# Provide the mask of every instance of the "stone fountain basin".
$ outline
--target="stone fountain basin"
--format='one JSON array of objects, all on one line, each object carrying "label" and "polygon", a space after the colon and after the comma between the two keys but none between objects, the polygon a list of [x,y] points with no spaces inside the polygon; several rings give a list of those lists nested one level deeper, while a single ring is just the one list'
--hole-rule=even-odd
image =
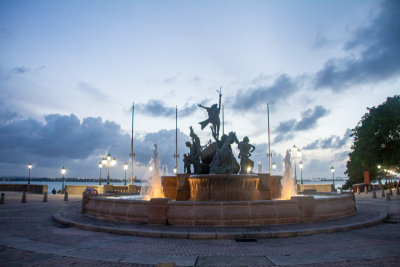
[{"label": "stone fountain basin", "polygon": [[252,226],[286,224],[314,222],[339,218],[349,216],[356,211],[354,193],[345,193],[341,194],[333,193],[328,194],[324,194],[322,198],[315,195],[294,196],[289,200],[267,200],[245,201],[176,201],[169,198],[154,198],[150,200],[135,200],[112,198],[108,196],[91,196],[87,202],[83,204],[86,215],[97,219],[147,224],[215,226]]}]

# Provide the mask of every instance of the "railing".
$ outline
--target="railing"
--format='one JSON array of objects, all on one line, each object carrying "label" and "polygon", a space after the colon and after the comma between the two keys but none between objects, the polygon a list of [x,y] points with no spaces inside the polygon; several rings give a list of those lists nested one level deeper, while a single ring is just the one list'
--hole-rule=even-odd
[{"label": "railing", "polygon": [[113,186],[113,189],[114,193],[128,193],[128,186]]}]

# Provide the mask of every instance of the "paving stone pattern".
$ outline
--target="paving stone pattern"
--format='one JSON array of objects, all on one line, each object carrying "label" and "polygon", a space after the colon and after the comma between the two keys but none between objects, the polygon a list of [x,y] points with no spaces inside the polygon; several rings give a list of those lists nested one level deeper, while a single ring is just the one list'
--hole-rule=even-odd
[{"label": "paving stone pattern", "polygon": [[22,193],[12,192],[5,192],[6,196],[5,204],[0,206],[0,266],[149,266],[162,262],[174,262],[179,266],[265,266],[280,265],[317,266],[399,266],[400,258],[400,223],[398,219],[400,214],[400,197],[395,195],[390,202],[380,198],[372,199],[372,194],[356,195],[358,211],[363,212],[385,212],[391,215],[386,223],[381,223],[371,227],[347,231],[294,237],[257,239],[253,242],[238,242],[233,239],[196,240],[188,239],[160,238],[120,235],[82,230],[72,227],[67,227],[54,222],[51,218],[53,214],[61,211],[70,212],[80,208],[80,198],[71,195],[68,202],[63,201],[63,195],[49,195],[48,202],[42,202],[43,195],[27,194],[27,203],[21,203]]}]

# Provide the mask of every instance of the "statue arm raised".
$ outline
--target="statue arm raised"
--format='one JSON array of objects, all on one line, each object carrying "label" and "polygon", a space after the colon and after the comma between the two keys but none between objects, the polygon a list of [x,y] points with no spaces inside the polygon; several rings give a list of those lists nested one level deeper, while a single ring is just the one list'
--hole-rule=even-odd
[{"label": "statue arm raised", "polygon": [[255,149],[255,146],[254,146],[250,144],[249,144],[251,148],[250,150],[251,154]]}]

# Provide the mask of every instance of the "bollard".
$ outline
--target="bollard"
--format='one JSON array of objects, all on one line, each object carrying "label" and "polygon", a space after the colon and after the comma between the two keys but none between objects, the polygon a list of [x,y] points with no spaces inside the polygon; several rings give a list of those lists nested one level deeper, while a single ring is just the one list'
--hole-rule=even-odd
[{"label": "bollard", "polygon": [[0,204],[5,204],[5,194],[3,193],[1,193]]},{"label": "bollard", "polygon": [[391,187],[389,190],[390,195],[393,196],[393,193]]},{"label": "bollard", "polygon": [[390,193],[386,193],[386,197],[385,200],[388,201],[390,200]]},{"label": "bollard", "polygon": [[68,193],[66,190],[64,196],[64,201],[68,201]]},{"label": "bollard", "polygon": [[385,193],[384,188],[383,186],[381,189],[381,197],[385,197]]},{"label": "bollard", "polygon": [[357,187],[357,194],[360,194],[360,187]]},{"label": "bollard", "polygon": [[375,189],[374,191],[373,189],[373,198],[377,198],[376,193]]},{"label": "bollard", "polygon": [[45,192],[43,198],[43,202],[48,202],[48,194],[49,193]]},{"label": "bollard", "polygon": [[367,194],[368,194],[368,187],[366,185],[364,188],[364,193]]},{"label": "bollard", "polygon": [[22,199],[22,203],[26,203],[26,192],[23,192]]}]

